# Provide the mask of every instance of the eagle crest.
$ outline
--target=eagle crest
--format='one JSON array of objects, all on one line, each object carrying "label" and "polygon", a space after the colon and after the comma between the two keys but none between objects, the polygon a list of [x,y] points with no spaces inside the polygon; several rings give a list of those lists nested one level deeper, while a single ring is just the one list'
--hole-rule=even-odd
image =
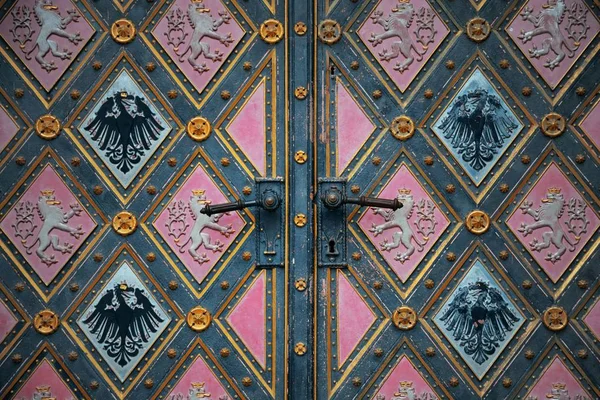
[{"label": "eagle crest", "polygon": [[460,288],[452,300],[446,307],[440,319],[444,325],[446,330],[452,333],[453,338],[467,355],[471,356],[474,361],[481,365],[495,352],[497,347],[506,339],[506,333],[512,331],[521,318],[511,308],[503,298],[501,293],[487,282],[478,280]]},{"label": "eagle crest", "polygon": [[157,332],[161,323],[165,321],[156,311],[148,296],[143,289],[131,287],[126,283],[115,284],[112,289],[108,289],[95,305],[88,315],[82,322],[89,327],[89,332],[96,336],[97,342],[102,345],[108,356],[112,358],[121,366],[127,365],[131,359],[137,356],[146,343],[150,340],[153,333]]},{"label": "eagle crest", "polygon": [[84,128],[90,134],[91,140],[97,143],[99,151],[103,152],[108,161],[125,175],[144,158],[145,152],[153,148],[153,143],[159,140],[161,132],[165,129],[161,124],[159,120],[142,97],[132,95],[122,91],[106,98],[92,119]]},{"label": "eagle crest", "polygon": [[441,121],[438,127],[453,149],[476,171],[483,169],[489,162],[493,160],[499,149],[503,148],[505,140],[509,138],[519,126],[515,123],[514,118],[507,113],[498,97],[483,89],[475,89],[458,96],[452,104],[450,111]]}]

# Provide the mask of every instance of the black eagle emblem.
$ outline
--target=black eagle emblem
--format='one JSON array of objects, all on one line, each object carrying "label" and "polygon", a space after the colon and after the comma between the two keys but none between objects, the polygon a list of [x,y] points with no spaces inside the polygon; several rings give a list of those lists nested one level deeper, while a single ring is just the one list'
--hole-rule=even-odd
[{"label": "black eagle emblem", "polygon": [[453,103],[448,115],[441,121],[439,128],[443,133],[444,137],[449,140],[451,145],[472,168],[478,171],[485,167],[488,162],[492,161],[495,155],[503,147],[505,139],[509,138],[518,127],[513,118],[506,112],[497,96],[490,94],[485,89],[476,89],[457,97]]},{"label": "black eagle emblem", "polygon": [[495,288],[490,286],[488,282],[478,281],[460,288],[440,319],[448,331],[453,333],[453,338],[474,361],[481,365],[494,353],[500,342],[505,341],[506,333],[511,331],[521,319],[510,308],[508,303],[504,300],[500,292]]},{"label": "black eagle emblem", "polygon": [[126,175],[133,167],[141,161],[146,151],[152,147],[152,143],[158,140],[161,132],[164,128],[160,123],[155,114],[141,96],[134,96],[123,91],[106,98],[91,121],[83,128],[91,134],[91,140],[97,142],[99,150],[104,152],[110,163]]},{"label": "black eagle emblem", "polygon": [[129,287],[126,283],[121,283],[108,290],[100,299],[88,317],[82,321],[89,327],[89,332],[96,336],[98,343],[104,345],[104,349],[110,357],[114,359],[120,366],[125,366],[133,357],[137,356],[143,347],[151,338],[151,333],[155,333],[164,320],[156,312],[148,297],[142,289]]}]

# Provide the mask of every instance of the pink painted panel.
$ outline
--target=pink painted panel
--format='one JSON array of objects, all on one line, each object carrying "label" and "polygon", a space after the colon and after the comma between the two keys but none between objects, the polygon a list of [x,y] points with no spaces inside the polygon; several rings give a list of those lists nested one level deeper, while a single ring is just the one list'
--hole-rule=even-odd
[{"label": "pink painted panel", "polygon": [[265,368],[266,362],[266,273],[262,272],[255,280],[231,312],[226,319],[233,329],[263,368]]},{"label": "pink painted panel", "polygon": [[[373,208],[368,209],[359,220],[359,225],[372,243],[403,282],[405,282],[450,224],[448,219],[406,166],[403,163],[377,197],[391,199],[398,197],[404,207],[394,212],[375,213]],[[421,211],[426,218],[419,216],[417,211]],[[385,222],[387,217],[390,222]]]},{"label": "pink painted panel", "polygon": [[406,356],[402,356],[398,363],[384,380],[379,391],[374,398],[378,395],[384,395],[386,399],[402,398],[411,399],[418,397],[424,399],[423,393],[435,394],[432,389],[419,373]]},{"label": "pink painted panel", "polygon": [[600,301],[596,301],[591,310],[587,314],[584,319],[585,324],[588,326],[597,339],[600,339]]},{"label": "pink painted panel", "polygon": [[580,125],[584,132],[597,147],[600,150],[600,102],[596,102],[593,108],[581,123]]},{"label": "pink painted panel", "polygon": [[[199,164],[157,218],[153,224],[165,241],[198,282],[202,282],[211,269],[216,265],[219,259],[234,241],[236,236],[246,224],[237,212],[209,217],[199,213],[200,209],[204,207],[204,201],[208,200],[213,204],[221,203],[229,201]],[[208,235],[208,240],[200,234]],[[205,191],[200,195],[198,190]]]},{"label": "pink painted panel", "polygon": [[[600,24],[594,16],[594,12],[589,10],[582,1],[578,0],[538,0],[530,0],[523,6],[531,9],[530,19],[524,19],[518,14],[513,21],[507,28],[508,33],[530,62],[548,84],[554,89],[568,71],[577,61],[579,57],[585,50],[600,30]],[[560,12],[558,7],[547,7],[553,2],[558,4],[562,3],[566,6],[560,17],[559,30],[558,36],[562,43],[556,43],[548,31],[542,27],[536,31],[532,19],[537,18],[540,12],[544,13],[543,19],[548,21],[550,27],[557,22],[556,14]],[[576,5],[580,6],[583,13],[587,9],[585,21],[589,28],[585,37],[579,37],[583,26],[576,24],[572,26],[572,33],[575,32],[575,37],[571,38],[568,32],[570,8]],[[540,50],[544,49],[544,42],[549,42],[556,45],[546,54],[541,54]],[[537,57],[532,57],[530,51],[534,52]],[[526,33],[522,40],[519,36],[523,36],[522,32]],[[558,62],[559,57],[565,57]],[[524,8],[518,12],[523,13]],[[543,32],[537,34],[538,30]]]},{"label": "pink painted panel", "polygon": [[[447,35],[449,31],[439,16],[426,0],[414,0],[404,3],[397,0],[382,0],[374,11],[358,30],[358,35],[375,58],[402,92],[406,90],[423,67]],[[407,24],[416,17],[412,13],[420,13],[422,10],[429,13],[426,19],[428,28],[419,30],[417,23]]]},{"label": "pink painted panel", "polygon": [[[219,38],[210,37],[201,31],[203,26],[213,26],[214,22],[220,19],[219,13],[227,10],[220,0],[204,0],[201,4],[193,3],[188,0],[175,0],[165,13],[161,20],[157,23],[152,32],[154,37],[173,61],[174,65],[182,71],[200,94],[232,52],[245,33],[232,16],[228,13],[231,18],[225,23],[220,24],[216,30],[210,34]],[[197,21],[198,33],[194,35],[194,30],[190,24],[188,17],[190,14]],[[194,41],[190,50],[186,51],[192,41]],[[207,46],[204,50],[200,51],[202,46]],[[169,45],[169,39],[173,43]]]},{"label": "pink painted panel", "polygon": [[347,90],[343,84],[338,81],[336,86],[337,98],[337,174],[341,174],[374,130],[375,126]]},{"label": "pink painted panel", "polygon": [[[25,191],[0,223],[0,227],[10,239],[32,268],[46,285],[50,283],[96,227],[96,223],[50,165],[46,165],[38,176]],[[42,221],[41,214],[46,215]]]},{"label": "pink painted panel", "polygon": [[338,365],[342,365],[360,341],[376,319],[376,317],[361,296],[343,274],[338,273],[337,286],[337,322],[338,326],[337,330],[338,356]]},{"label": "pink painted panel", "polygon": [[[575,399],[578,395],[585,396],[583,397],[589,399],[591,398],[585,391],[574,376],[570,372],[557,355],[528,395],[535,398],[544,399],[548,397],[553,398],[567,398]],[[553,391],[553,384],[560,384],[567,385],[561,389],[555,388],[556,391]],[[553,394],[562,395],[554,397],[545,395],[555,395]]]},{"label": "pink painted panel", "polygon": [[17,319],[13,314],[5,303],[0,299],[0,342],[2,342],[12,330],[16,325],[18,321]]},{"label": "pink painted panel", "polygon": [[15,122],[10,116],[7,110],[0,104],[0,151],[4,150],[8,143],[14,138],[15,134],[19,131],[19,127]]},{"label": "pink painted panel", "polygon": [[227,130],[241,149],[261,175],[265,176],[266,166],[266,106],[265,99],[266,93],[264,80],[256,89],[247,102],[241,109],[227,128]]},{"label": "pink painted panel", "polygon": [[58,400],[72,400],[77,398],[69,388],[63,381],[47,359],[43,359],[24,385],[17,393],[14,398],[17,399],[51,398],[52,397]]},{"label": "pink painted panel", "polygon": [[183,398],[196,398],[202,398],[199,396],[195,394],[202,394],[206,395],[210,394],[210,399],[219,399],[220,396],[228,395],[228,394],[209,366],[204,361],[201,356],[197,356],[192,364],[183,375],[179,381],[166,397],[168,399],[179,394],[183,395]]},{"label": "pink painted panel", "polygon": [[[517,209],[511,217],[507,220],[507,224],[523,245],[531,252],[533,257],[552,280],[556,282],[574,260],[599,226],[599,219],[582,197],[553,162],[535,184],[533,188],[526,196],[521,206],[526,211],[525,202],[531,202],[530,214]],[[534,215],[537,210],[543,210],[539,215],[540,220],[536,222]],[[568,223],[575,227],[574,232],[569,232]],[[578,206],[572,207],[569,202],[577,202]],[[559,194],[551,194],[552,190],[560,190]],[[552,223],[559,214],[558,223]],[[576,215],[571,213],[578,210],[582,212]],[[545,234],[549,240],[543,239]],[[589,222],[586,227],[585,221]]]},{"label": "pink painted panel", "polygon": [[[95,30],[70,0],[55,0],[44,2],[40,0],[19,0],[0,23],[0,35],[32,73],[45,89],[49,91],[63,75],[94,34]],[[28,30],[22,26],[15,30],[16,36],[11,31],[17,24],[13,12],[22,17],[27,8],[30,12],[30,28],[34,31],[31,35]],[[63,37],[56,34],[49,34],[47,38],[39,37],[39,33],[43,30],[40,23],[36,22],[36,16],[43,24],[45,29],[63,23],[62,31],[67,33],[68,37]],[[57,43],[58,53],[53,55],[47,46],[49,41]],[[71,10],[75,10],[78,17],[65,24]],[[19,45],[29,38],[22,49]],[[44,8],[45,3],[50,3],[50,7]],[[43,68],[42,62],[48,69]]]}]

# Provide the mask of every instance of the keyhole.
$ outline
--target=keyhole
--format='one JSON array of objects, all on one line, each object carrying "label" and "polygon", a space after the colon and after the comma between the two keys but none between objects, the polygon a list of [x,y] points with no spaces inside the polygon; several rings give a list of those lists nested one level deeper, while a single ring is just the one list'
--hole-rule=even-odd
[{"label": "keyhole", "polygon": [[335,75],[336,71],[336,69],[334,65],[331,65],[330,68],[330,73],[332,76]]},{"label": "keyhole", "polygon": [[336,243],[334,239],[330,239],[328,242],[328,249],[327,254],[330,255],[336,255],[340,254],[336,251]]}]

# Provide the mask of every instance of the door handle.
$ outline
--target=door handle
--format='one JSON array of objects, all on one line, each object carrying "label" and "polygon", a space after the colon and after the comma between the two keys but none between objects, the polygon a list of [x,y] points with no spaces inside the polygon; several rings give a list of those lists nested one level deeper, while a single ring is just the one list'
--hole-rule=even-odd
[{"label": "door handle", "polygon": [[321,195],[321,200],[324,206],[330,209],[335,209],[340,207],[345,204],[354,204],[362,206],[382,208],[396,210],[403,207],[401,202],[397,199],[383,199],[363,196],[357,197],[348,197],[336,186],[332,186]]},{"label": "door handle", "polygon": [[279,206],[281,201],[278,194],[272,188],[267,188],[255,200],[250,200],[248,201],[240,199],[234,202],[224,203],[212,205],[206,204],[204,208],[200,210],[201,213],[209,216],[215,214],[241,210],[245,208],[258,206],[267,211],[275,211]]}]

